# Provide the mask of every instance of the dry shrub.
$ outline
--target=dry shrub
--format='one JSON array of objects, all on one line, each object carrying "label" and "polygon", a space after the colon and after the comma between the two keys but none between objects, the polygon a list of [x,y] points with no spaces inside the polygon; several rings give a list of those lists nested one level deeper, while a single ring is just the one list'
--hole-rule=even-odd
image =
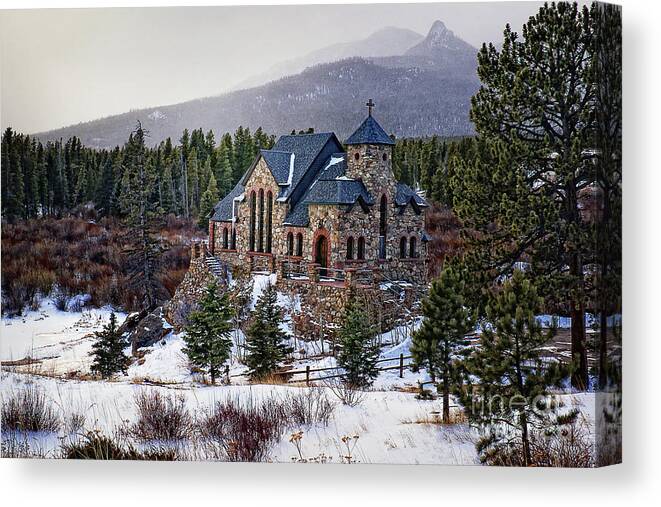
[{"label": "dry shrub", "polygon": [[[543,467],[587,468],[595,466],[594,455],[594,444],[586,427],[578,422],[557,427],[550,435],[540,431],[531,432],[530,443],[532,462],[530,466]],[[524,465],[522,444],[519,438],[506,444],[499,444],[486,447],[481,457],[481,461],[487,465],[520,467]]]},{"label": "dry shrub", "polygon": [[83,429],[86,422],[86,418],[84,414],[76,412],[72,412],[65,417],[64,426],[66,433],[70,434],[79,433]]},{"label": "dry shrub", "polygon": [[45,451],[39,447],[34,447],[30,445],[28,434],[19,432],[3,432],[0,444],[0,457],[5,458],[39,458],[41,459],[46,457]]},{"label": "dry shrub", "polygon": [[[65,294],[69,297],[79,294],[91,294],[91,304],[98,306],[111,305],[123,308],[127,311],[137,310],[141,297],[129,285],[129,263],[125,249],[125,226],[117,219],[105,218],[95,223],[84,217],[90,214],[86,211],[78,217],[32,219],[2,224],[2,288],[3,312],[9,315],[20,315],[26,307],[36,307],[40,297],[57,294],[61,301]],[[168,225],[157,234],[164,239],[161,243],[164,249],[159,277],[166,287],[163,297],[172,295],[185,274],[190,260],[190,239],[200,235],[192,221],[171,217],[167,220]]]},{"label": "dry shrub", "polygon": [[118,460],[141,460],[164,461],[173,461],[178,459],[178,454],[176,449],[160,446],[151,446],[146,449],[140,450],[116,437],[112,438],[104,435],[98,432],[88,432],[80,441],[68,442],[63,444],[62,449],[62,457],[66,459]]},{"label": "dry shrub", "polygon": [[348,383],[343,382],[341,378],[337,377],[324,380],[323,383],[343,404],[352,407],[360,405],[365,397],[365,392],[356,388]]},{"label": "dry shrub", "polygon": [[237,398],[231,398],[226,400],[217,402],[202,418],[199,423],[200,433],[204,437],[209,453],[220,460],[253,462],[266,460],[269,454],[271,445],[281,437],[287,427],[288,419],[282,404],[273,399],[266,399],[259,403],[254,402],[252,398],[243,403]]},{"label": "dry shrub", "polygon": [[335,404],[331,402],[325,392],[322,388],[312,388],[302,390],[294,395],[290,395],[285,399],[286,411],[291,422],[297,425],[311,425],[319,423],[327,426],[333,414],[335,408]]},{"label": "dry shrub", "polygon": [[185,399],[183,395],[176,395],[164,396],[155,388],[141,391],[133,397],[138,411],[138,420],[130,427],[129,432],[134,437],[144,441],[157,440],[167,441],[184,439],[189,437],[194,427],[193,420],[185,404]]},{"label": "dry shrub", "polygon": [[2,402],[1,421],[2,430],[25,431],[41,431],[52,432],[57,431],[60,427],[60,420],[43,391],[35,386],[29,386],[11,394],[10,397]]},{"label": "dry shrub", "polygon": [[462,252],[464,247],[463,241],[461,237],[462,224],[451,209],[434,203],[431,209],[428,210],[426,216],[426,229],[432,239],[428,244],[429,270],[429,276],[434,277],[438,275],[445,259],[454,257]]}]

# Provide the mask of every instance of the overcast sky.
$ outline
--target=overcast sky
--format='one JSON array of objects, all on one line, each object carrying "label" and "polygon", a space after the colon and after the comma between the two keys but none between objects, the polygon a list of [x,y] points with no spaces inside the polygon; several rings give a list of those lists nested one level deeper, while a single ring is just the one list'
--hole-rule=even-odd
[{"label": "overcast sky", "polygon": [[385,26],[408,28],[425,35],[435,19],[440,19],[457,35],[477,47],[484,41],[500,40],[504,26],[508,21],[518,30],[542,2],[465,3],[242,7],[189,7],[86,9],[44,9],[20,11],[0,11],[1,62],[1,129],[11,126],[20,132],[33,133],[139,108],[169,104],[221,93],[252,75],[260,73],[276,62],[289,59],[334,43],[360,39]]}]

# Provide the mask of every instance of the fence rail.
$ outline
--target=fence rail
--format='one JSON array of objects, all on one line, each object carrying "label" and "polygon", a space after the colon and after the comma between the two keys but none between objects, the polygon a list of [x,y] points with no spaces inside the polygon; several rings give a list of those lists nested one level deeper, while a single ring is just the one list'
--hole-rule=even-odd
[{"label": "fence rail", "polygon": [[[344,374],[340,373],[318,377],[311,377],[310,373],[318,373],[328,371],[338,371],[338,366],[330,367],[312,368],[307,365],[305,369],[293,370],[287,370],[275,373],[274,375],[279,376],[291,377],[295,375],[305,375],[305,381],[306,385],[310,385],[311,382],[320,381],[329,379],[342,377]],[[410,367],[411,363],[405,364],[405,360],[412,359],[411,355],[405,356],[401,353],[398,357],[378,359],[375,363],[380,363],[398,361],[398,365],[381,367],[377,368],[378,371],[399,370],[399,377],[403,378],[404,370]],[[293,383],[300,382],[300,380],[294,380],[290,379],[287,383]]]}]

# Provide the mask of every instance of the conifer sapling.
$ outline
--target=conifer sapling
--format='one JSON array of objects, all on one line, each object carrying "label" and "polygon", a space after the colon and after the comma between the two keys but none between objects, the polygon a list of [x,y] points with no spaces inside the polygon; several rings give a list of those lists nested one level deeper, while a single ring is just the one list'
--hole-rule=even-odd
[{"label": "conifer sapling", "polygon": [[290,349],[284,342],[286,335],[279,327],[282,320],[282,311],[277,303],[277,293],[275,287],[269,282],[256,303],[252,316],[252,321],[247,331],[246,354],[245,364],[250,368],[250,376],[252,380],[264,379],[278,370]]},{"label": "conifer sapling", "polygon": [[433,383],[440,381],[439,387],[443,396],[443,423],[450,423],[449,404],[450,392],[461,387],[461,353],[468,344],[464,336],[473,328],[470,311],[465,307],[463,293],[465,285],[452,267],[446,267],[437,279],[433,281],[429,296],[423,302],[423,313],[425,318],[420,329],[413,335],[411,349],[414,371],[422,367],[426,368]]},{"label": "conifer sapling", "polygon": [[209,374],[213,385],[223,366],[230,356],[232,345],[231,333],[232,329],[232,311],[227,292],[219,296],[217,284],[213,282],[207,288],[206,294],[200,303],[201,307],[199,311],[191,313],[184,340],[186,344],[184,351],[187,355],[192,365]]},{"label": "conifer sapling", "polygon": [[339,340],[341,347],[337,360],[338,366],[344,369],[345,373],[343,377],[344,382],[355,388],[363,388],[371,386],[374,380],[378,375],[377,362],[379,355],[379,349],[374,340],[376,333],[367,316],[357,300],[356,295],[352,292],[349,297],[339,334]]},{"label": "conifer sapling", "polygon": [[124,354],[124,348],[128,347],[128,342],[118,331],[116,317],[113,311],[110,316],[110,321],[102,330],[94,333],[96,340],[92,347],[92,352],[89,354],[95,358],[90,368],[92,372],[98,374],[104,378],[108,378],[119,372],[126,373],[129,363],[129,357]]}]

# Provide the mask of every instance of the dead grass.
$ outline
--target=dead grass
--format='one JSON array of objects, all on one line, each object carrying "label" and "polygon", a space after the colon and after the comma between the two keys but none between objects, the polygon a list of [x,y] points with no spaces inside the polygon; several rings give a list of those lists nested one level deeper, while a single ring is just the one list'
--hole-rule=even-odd
[{"label": "dead grass", "polygon": [[61,425],[61,421],[43,391],[35,386],[29,386],[16,392],[9,394],[8,398],[3,400],[1,411],[1,425],[3,432],[9,430],[24,432],[37,432],[41,431],[52,432],[57,431]]},{"label": "dead grass", "polygon": [[418,416],[414,419],[405,419],[400,422],[403,424],[414,424],[437,425],[447,425],[466,424],[468,421],[464,413],[459,409],[450,410],[450,422],[446,424],[442,420],[442,413],[436,411],[423,414]]}]

